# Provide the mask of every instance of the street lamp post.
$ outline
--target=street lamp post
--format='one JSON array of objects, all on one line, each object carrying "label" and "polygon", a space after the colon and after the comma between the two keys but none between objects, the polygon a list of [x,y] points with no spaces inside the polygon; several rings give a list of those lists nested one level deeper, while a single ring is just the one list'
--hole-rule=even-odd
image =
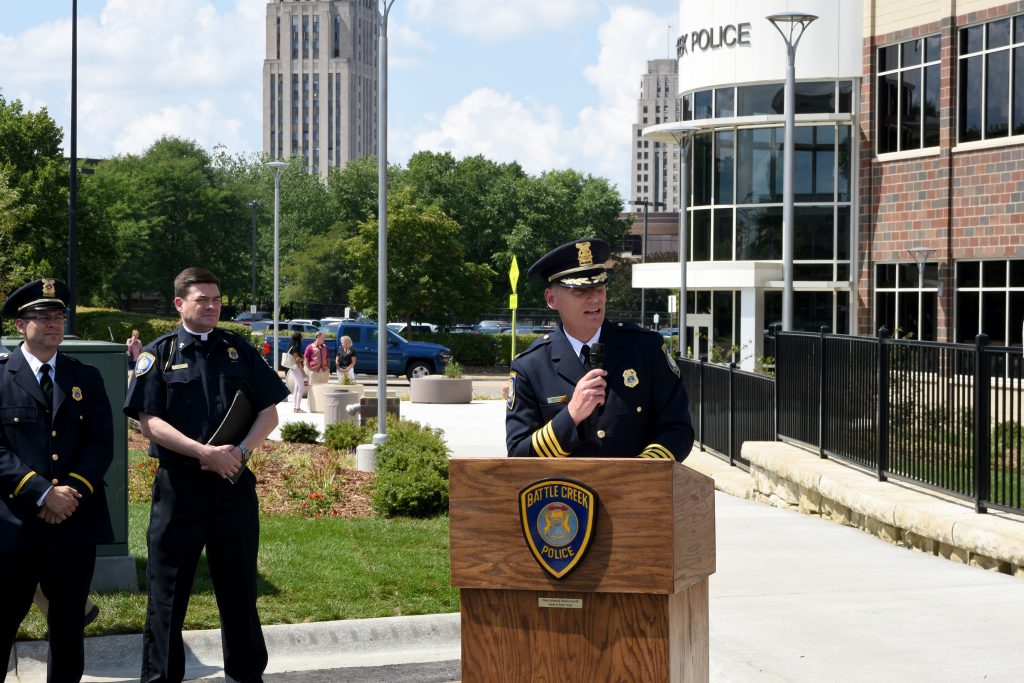
[{"label": "street lamp post", "polygon": [[378,243],[378,416],[378,431],[372,438],[372,443],[377,446],[387,440],[386,421],[386,408],[387,344],[388,340],[387,317],[387,114],[387,59],[388,55],[387,28],[388,17],[395,0],[380,0],[380,10],[377,15],[378,25],[378,169],[379,196],[378,217],[379,226]]},{"label": "street lamp post", "polygon": [[907,250],[915,260],[918,272],[918,295],[917,328],[916,332],[919,340],[923,339],[922,335],[923,319],[923,295],[924,273],[925,266],[928,259],[935,249],[925,247],[909,248]]},{"label": "street lamp post", "polygon": [[689,187],[689,165],[688,161],[691,141],[693,136],[701,131],[700,127],[689,124],[673,122],[654,126],[645,130],[643,136],[653,141],[679,145],[680,187],[679,235],[680,278],[679,316],[680,356],[685,356],[685,350],[687,311],[687,285],[688,223],[687,214]]},{"label": "street lamp post", "polygon": [[[648,234],[648,206],[654,206],[655,208],[662,207],[666,207],[664,203],[656,201],[651,201],[645,198],[644,199],[630,201],[635,206],[643,206],[643,228],[641,250],[641,263],[646,263],[646,257]],[[644,327],[645,321],[645,298],[646,288],[641,288],[641,308],[640,325]]]},{"label": "street lamp post", "polygon": [[791,331],[793,326],[793,254],[794,232],[794,148],[795,126],[795,56],[797,47],[808,26],[819,17],[808,13],[791,11],[766,16],[766,18],[779,32],[787,46],[787,62],[785,86],[785,131],[784,136],[783,237],[782,241],[783,257],[784,282],[782,323],[784,331]]},{"label": "street lamp post", "polygon": [[288,164],[282,161],[273,161],[266,164],[275,172],[274,215],[274,249],[273,272],[273,310],[272,314],[273,336],[273,345],[272,350],[274,372],[279,372],[280,366],[280,352],[278,348],[279,328],[279,225],[280,201],[280,188],[281,172]]},{"label": "street lamp post", "polygon": [[255,314],[257,307],[256,270],[257,248],[257,213],[260,205],[257,200],[251,200],[247,204],[251,212],[252,220],[251,238],[252,242],[251,249],[251,302],[250,311]]}]

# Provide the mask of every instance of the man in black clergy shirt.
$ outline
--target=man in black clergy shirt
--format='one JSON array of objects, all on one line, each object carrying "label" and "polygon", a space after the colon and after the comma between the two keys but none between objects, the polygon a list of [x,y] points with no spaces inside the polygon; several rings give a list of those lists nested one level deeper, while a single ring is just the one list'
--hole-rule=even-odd
[{"label": "man in black clergy shirt", "polygon": [[[570,457],[638,457],[683,460],[691,450],[694,434],[688,411],[688,403],[676,363],[666,351],[661,335],[631,323],[612,323],[605,320],[607,267],[611,247],[603,240],[592,238],[572,241],[549,252],[532,265],[527,276],[545,282],[545,303],[560,314],[559,329],[538,339],[512,362],[506,426],[508,456]],[[590,348],[598,343],[604,346],[603,367],[590,367]]]},{"label": "man in black clergy shirt", "polygon": [[48,624],[50,649],[47,680],[51,683],[80,682],[84,667],[84,609],[95,565],[96,544],[114,540],[106,502],[104,477],[113,455],[113,429],[110,403],[99,371],[59,352],[71,292],[61,280],[45,278],[24,285],[9,295],[3,306],[3,317],[13,320],[24,342],[9,354],[0,355],[0,584],[4,588],[0,603],[0,682],[6,678],[7,664],[18,627],[28,611],[38,584],[49,601]]},{"label": "man in black clergy shirt", "polygon": [[[204,545],[222,623],[222,643],[226,681],[261,682],[268,656],[256,607],[259,518],[254,475],[246,468],[234,484],[230,478],[243,468],[243,457],[258,446],[279,423],[275,405],[289,395],[286,386],[245,338],[217,328],[222,303],[217,276],[204,268],[187,268],[174,279],[174,301],[182,326],[150,343],[138,357],[123,411],[139,421],[143,434],[150,439],[150,455],[161,461],[155,477],[148,541],[148,608],[143,640],[142,683],[182,682],[185,662],[182,630],[197,564]],[[208,442],[226,415],[237,391],[242,391],[256,413],[256,419],[240,443],[212,447]]]}]

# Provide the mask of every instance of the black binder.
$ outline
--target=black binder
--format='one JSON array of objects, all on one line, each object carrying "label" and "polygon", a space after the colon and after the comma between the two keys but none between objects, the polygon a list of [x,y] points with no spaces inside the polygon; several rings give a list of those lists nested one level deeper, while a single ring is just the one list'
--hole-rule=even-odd
[{"label": "black binder", "polygon": [[[245,438],[256,418],[256,413],[243,392],[239,390],[235,395],[228,411],[215,433],[208,441],[208,445],[237,445]],[[247,456],[243,454],[242,466],[229,479],[232,483],[236,483],[244,471],[248,460]]]}]

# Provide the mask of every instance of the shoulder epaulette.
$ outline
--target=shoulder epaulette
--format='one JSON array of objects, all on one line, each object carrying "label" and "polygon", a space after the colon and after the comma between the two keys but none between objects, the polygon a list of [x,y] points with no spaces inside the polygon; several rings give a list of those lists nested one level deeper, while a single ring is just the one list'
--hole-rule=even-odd
[{"label": "shoulder epaulette", "polygon": [[10,355],[11,354],[6,352],[4,353],[0,353],[0,363],[4,363],[5,362],[9,359]]},{"label": "shoulder epaulette", "polygon": [[523,357],[530,353],[551,343],[551,334],[544,334],[544,335],[534,340],[528,348],[516,355],[516,359]]}]

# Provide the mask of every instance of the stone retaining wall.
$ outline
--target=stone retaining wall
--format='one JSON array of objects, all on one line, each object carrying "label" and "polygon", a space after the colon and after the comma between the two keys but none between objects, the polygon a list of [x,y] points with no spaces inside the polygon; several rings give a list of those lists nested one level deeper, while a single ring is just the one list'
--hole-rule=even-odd
[{"label": "stone retaining wall", "polygon": [[871,533],[888,542],[975,566],[1024,578],[1024,517],[997,513],[977,514],[970,503],[914,488],[899,482],[879,482],[870,474],[818,456],[798,447],[778,442],[746,442],[741,452],[751,465],[752,498],[760,502],[818,516]]}]

